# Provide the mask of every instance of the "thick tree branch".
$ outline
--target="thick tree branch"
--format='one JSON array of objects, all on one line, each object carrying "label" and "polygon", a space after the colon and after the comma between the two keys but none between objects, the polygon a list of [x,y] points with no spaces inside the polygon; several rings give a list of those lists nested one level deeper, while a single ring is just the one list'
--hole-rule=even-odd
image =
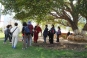
[{"label": "thick tree branch", "polygon": [[53,11],[54,11],[59,15],[57,16],[61,16],[63,15],[58,12],[61,12],[57,9],[58,10],[53,9]]},{"label": "thick tree branch", "polygon": [[57,14],[51,13],[49,14],[55,17],[55,20],[57,18],[58,20],[58,18],[62,19],[66,19],[62,16],[58,16]]},{"label": "thick tree branch", "polygon": [[70,5],[73,13],[74,9],[73,0],[68,0],[70,1]]}]

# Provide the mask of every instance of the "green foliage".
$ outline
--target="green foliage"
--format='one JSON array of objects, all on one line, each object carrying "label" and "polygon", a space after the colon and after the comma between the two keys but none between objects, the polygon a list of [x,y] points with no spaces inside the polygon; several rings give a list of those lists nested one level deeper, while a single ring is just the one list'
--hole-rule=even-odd
[{"label": "green foliage", "polygon": [[[87,8],[86,10],[87,6],[87,2],[86,4],[87,1],[85,0],[1,0],[0,2],[1,2],[5,9],[4,8],[4,13],[8,13],[6,14],[13,12],[15,12],[15,17],[13,17],[19,20],[26,21],[29,19],[33,19],[32,20],[34,19],[35,21],[35,18],[37,23],[46,22],[44,21],[49,22],[50,22],[50,19],[54,25],[55,24],[55,20],[53,19],[64,19],[65,21],[60,20],[65,23],[62,24],[66,25],[71,26],[73,30],[78,29],[78,25],[79,19],[78,21],[79,15],[80,14],[82,16],[87,17],[86,15],[87,11],[86,12]],[[52,15],[52,16],[50,16],[47,18],[46,18],[48,14]],[[67,22],[70,24],[66,24],[66,20]],[[51,13],[54,12],[56,13]],[[53,16],[54,16],[55,17],[51,17]],[[85,30],[85,27],[84,28]]]},{"label": "green foliage", "polygon": [[[87,17],[87,2],[86,4],[87,0],[81,0],[81,1],[78,8],[80,13],[83,17]],[[80,8],[79,9],[79,7],[80,7]]]},{"label": "green foliage", "polygon": [[[34,17],[38,15],[39,16],[44,15],[49,12],[50,7],[51,5],[50,6],[50,1],[44,0],[3,0],[1,1],[4,6],[5,7],[4,12],[9,13],[9,11],[13,12],[17,13],[16,14],[15,18],[19,19],[23,19],[29,17]],[[8,8],[8,6],[9,6],[9,7]]]}]

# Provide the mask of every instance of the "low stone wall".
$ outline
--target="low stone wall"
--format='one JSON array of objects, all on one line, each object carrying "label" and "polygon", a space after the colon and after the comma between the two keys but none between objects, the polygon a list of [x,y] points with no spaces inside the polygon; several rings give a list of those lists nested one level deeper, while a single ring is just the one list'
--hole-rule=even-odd
[{"label": "low stone wall", "polygon": [[[67,33],[63,33],[59,36],[62,37],[63,39],[67,39]],[[55,35],[54,33],[54,39],[58,38],[57,37],[56,33]]]},{"label": "low stone wall", "polygon": [[67,38],[68,40],[81,42],[86,41],[87,41],[87,36],[81,35],[69,35]]}]

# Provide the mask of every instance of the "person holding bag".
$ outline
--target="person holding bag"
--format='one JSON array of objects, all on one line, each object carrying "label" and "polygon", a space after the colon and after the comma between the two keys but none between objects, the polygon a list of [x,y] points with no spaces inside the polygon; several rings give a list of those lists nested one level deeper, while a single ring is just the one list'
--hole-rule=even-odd
[{"label": "person holding bag", "polygon": [[53,24],[52,25],[52,26],[50,30],[49,31],[49,40],[50,44],[53,44],[54,42],[54,35],[56,31],[55,32],[55,28]]},{"label": "person holding bag", "polygon": [[[10,33],[11,31],[12,35],[12,48],[15,49],[18,41],[18,36],[19,32],[18,23],[13,24],[16,25],[11,29]],[[14,33],[12,33],[12,32],[13,32]]]}]

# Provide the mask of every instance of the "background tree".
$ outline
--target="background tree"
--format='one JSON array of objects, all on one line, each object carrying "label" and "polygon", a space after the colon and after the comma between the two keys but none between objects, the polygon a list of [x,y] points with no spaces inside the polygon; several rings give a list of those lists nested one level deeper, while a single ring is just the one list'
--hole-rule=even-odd
[{"label": "background tree", "polygon": [[[34,18],[32,19],[40,17],[39,18],[44,18],[46,14],[47,15],[49,14],[55,17],[55,19],[59,19],[66,20],[69,24],[67,25],[71,26],[72,29],[75,33],[75,30],[79,30],[78,27],[78,23],[80,19],[78,18],[81,16],[87,17],[83,15],[83,13],[86,14],[86,0],[1,0],[1,2],[4,6],[5,7],[4,12],[4,13],[8,13],[15,12],[15,18],[20,19],[18,20],[22,20],[26,18],[26,19],[29,18]],[[83,28],[83,30],[87,31],[85,30],[87,30],[86,25],[86,23]],[[84,11],[85,9],[84,13],[82,7],[85,8]],[[39,19],[37,20],[41,21]]]},{"label": "background tree", "polygon": [[79,2],[79,7],[81,8],[78,8],[81,16],[85,17],[85,24],[83,28],[83,30],[87,31],[87,2],[86,4],[87,0],[82,0],[80,1]]}]

